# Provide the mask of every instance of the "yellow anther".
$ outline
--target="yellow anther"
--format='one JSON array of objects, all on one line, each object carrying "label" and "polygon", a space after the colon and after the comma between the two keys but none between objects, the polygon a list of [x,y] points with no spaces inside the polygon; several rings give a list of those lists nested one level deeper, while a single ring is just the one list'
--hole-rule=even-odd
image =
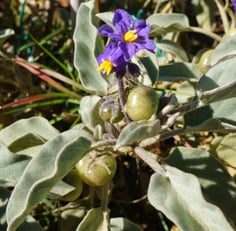
[{"label": "yellow anther", "polygon": [[98,71],[102,71],[105,75],[109,75],[111,72],[113,68],[113,64],[110,60],[106,60],[104,61],[99,65],[98,70]]},{"label": "yellow anther", "polygon": [[124,34],[123,38],[125,42],[129,43],[130,42],[134,42],[138,37],[137,33],[136,35],[137,30],[130,30]]}]

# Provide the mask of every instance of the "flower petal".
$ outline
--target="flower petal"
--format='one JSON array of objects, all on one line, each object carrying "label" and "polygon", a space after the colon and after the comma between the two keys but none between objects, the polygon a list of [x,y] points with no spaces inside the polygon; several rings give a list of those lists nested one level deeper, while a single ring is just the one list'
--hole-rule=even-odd
[{"label": "flower petal", "polygon": [[99,34],[105,36],[109,37],[110,34],[114,33],[114,32],[113,28],[106,24],[103,24],[100,28],[99,26],[98,32]]}]

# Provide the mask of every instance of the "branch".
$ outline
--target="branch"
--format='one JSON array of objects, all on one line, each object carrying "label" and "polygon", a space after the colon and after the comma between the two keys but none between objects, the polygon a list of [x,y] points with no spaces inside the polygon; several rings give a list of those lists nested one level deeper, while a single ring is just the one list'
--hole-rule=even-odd
[{"label": "branch", "polygon": [[147,164],[157,173],[161,175],[165,175],[165,170],[156,160],[151,157],[149,152],[142,148],[138,146],[134,148],[134,150],[137,156],[141,159]]}]

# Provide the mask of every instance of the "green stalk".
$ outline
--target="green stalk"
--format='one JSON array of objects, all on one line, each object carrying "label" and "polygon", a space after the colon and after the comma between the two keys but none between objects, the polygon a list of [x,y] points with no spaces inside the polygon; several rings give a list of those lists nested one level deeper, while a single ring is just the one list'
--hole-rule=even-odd
[{"label": "green stalk", "polygon": [[63,63],[59,60],[50,52],[42,45],[30,34],[29,33],[30,38],[41,48],[44,52],[58,64],[70,77],[72,79],[75,81],[75,77],[74,76]]}]

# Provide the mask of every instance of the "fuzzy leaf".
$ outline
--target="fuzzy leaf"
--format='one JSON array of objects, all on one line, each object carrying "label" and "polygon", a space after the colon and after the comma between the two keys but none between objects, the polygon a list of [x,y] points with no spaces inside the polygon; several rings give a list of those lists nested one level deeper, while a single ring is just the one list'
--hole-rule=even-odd
[{"label": "fuzzy leaf", "polygon": [[108,213],[101,210],[103,209],[99,207],[97,208],[93,208],[88,211],[86,215],[77,228],[76,231],[94,231],[96,228],[96,231],[109,231]]},{"label": "fuzzy leaf", "polygon": [[9,126],[5,128],[0,131],[0,142],[1,142],[7,146],[11,145],[13,143],[17,140],[20,139],[26,135],[30,133],[42,138],[42,139],[47,140],[48,140],[54,137],[60,133],[52,126],[50,124],[45,118],[36,116],[28,119],[22,119],[17,121]]},{"label": "fuzzy leaf", "polygon": [[99,96],[95,95],[90,95],[92,96],[86,96],[81,99],[80,104],[80,112],[83,123],[92,131],[94,131],[97,125],[103,125],[103,122],[99,115],[99,102],[101,98]]},{"label": "fuzzy leaf", "polygon": [[147,22],[151,25],[151,32],[150,36],[156,36],[162,34],[169,33],[167,32],[172,32],[189,31],[190,29],[189,21],[186,15],[182,14],[173,13],[171,14],[163,14],[157,13],[159,14],[153,14],[147,18]]},{"label": "fuzzy leaf", "polygon": [[236,93],[235,89],[236,83],[235,79],[236,71],[236,65],[235,67],[236,58],[230,58],[219,63],[210,69],[199,81],[197,87],[199,92],[200,98],[204,104],[210,104],[203,107],[185,114],[184,118],[186,127],[188,132],[195,131],[217,131],[228,132],[236,130],[236,112],[235,108],[236,102]]},{"label": "fuzzy leaf", "polygon": [[[100,37],[97,37],[97,29],[93,23],[95,21],[94,16],[95,15],[94,8],[94,1],[87,1],[89,2],[82,3],[79,8],[77,12],[76,25],[74,33],[73,38],[75,45],[74,64],[79,74],[79,79],[80,77],[81,82],[86,89],[94,91],[103,94],[106,92],[108,84],[98,71],[98,64],[95,56],[95,52],[98,43],[102,43],[99,41]],[[97,51],[100,53],[101,51]]]},{"label": "fuzzy leaf", "polygon": [[177,57],[182,60],[180,61],[188,62],[188,57],[186,51],[177,43],[170,40],[162,40],[156,43],[157,47],[163,51],[167,52],[171,54],[175,57]]},{"label": "fuzzy leaf", "polygon": [[101,13],[97,13],[96,16],[102,20],[104,22],[110,26],[113,27],[113,23],[112,22],[114,14],[114,12],[103,12]]},{"label": "fuzzy leaf", "polygon": [[149,78],[151,81],[152,82],[148,85],[152,85],[154,84],[158,81],[159,75],[159,67],[158,60],[155,54],[154,54],[150,52],[144,51],[146,52],[144,53],[148,55],[143,56],[145,57],[140,57],[140,59],[145,68]]},{"label": "fuzzy leaf", "polygon": [[28,148],[44,144],[47,141],[42,138],[42,137],[37,134],[34,134],[30,132],[22,136],[17,139],[11,143],[8,147],[12,152],[18,152],[22,150],[24,150]]},{"label": "fuzzy leaf", "polygon": [[[216,65],[211,68],[199,81],[197,87],[200,92],[202,92],[201,100],[202,100],[204,104],[208,104],[214,102],[235,97],[236,97],[236,89],[235,91],[236,83],[235,79],[236,73],[236,68],[235,64],[236,60],[236,57],[228,59],[227,59],[220,62]],[[205,91],[209,91],[207,90],[216,90],[209,94],[205,94],[204,96]],[[236,98],[234,99],[230,99],[233,100],[236,104]]]},{"label": "fuzzy leaf", "polygon": [[199,79],[202,75],[202,74],[199,70],[196,64],[192,63],[182,62],[177,62],[172,64],[162,65],[160,67],[160,73],[159,80],[162,81],[177,81],[181,80],[196,81],[196,79]]},{"label": "fuzzy leaf", "polygon": [[142,229],[136,224],[126,218],[120,217],[115,217],[117,218],[112,218],[110,221],[111,231],[142,231]]},{"label": "fuzzy leaf", "polygon": [[235,104],[235,100],[233,99],[229,99],[222,101],[213,103],[209,105],[205,106],[193,111],[189,112],[184,115],[184,120],[186,132],[207,131],[231,132],[235,132],[236,130],[236,123],[235,119],[236,117]]},{"label": "fuzzy leaf", "polygon": [[[235,56],[236,54],[236,49],[235,51],[236,43],[236,35],[232,36],[230,36],[230,37],[224,40],[217,46],[215,48],[211,56],[210,61],[212,66],[214,65],[221,60],[221,59],[226,58],[229,56]],[[233,67],[232,65],[231,67]]]},{"label": "fuzzy leaf", "polygon": [[24,155],[20,155],[12,153],[6,146],[1,143],[0,144],[0,160],[1,158],[0,165],[0,184],[6,186],[14,186],[15,184],[21,176],[25,168],[28,164],[31,159],[29,156]]},{"label": "fuzzy leaf", "polygon": [[[6,209],[9,197],[10,197],[10,193],[8,190],[1,187],[0,188],[0,229],[1,231],[5,231],[7,228],[6,213]],[[38,231],[43,231],[43,228],[37,223],[33,217],[29,216],[27,216],[25,222],[16,230],[19,231],[33,231],[31,230]]]},{"label": "fuzzy leaf", "polygon": [[26,216],[31,212],[32,208],[46,196],[54,185],[66,175],[70,171],[77,161],[83,157],[90,148],[91,142],[88,138],[88,134],[80,130],[73,129],[75,130],[70,130],[63,133],[50,140],[43,145],[40,151],[31,161],[27,166],[21,178],[16,185],[9,200],[7,208],[7,216],[8,226],[7,231],[15,231],[19,225],[23,222]]},{"label": "fuzzy leaf", "polygon": [[119,136],[115,146],[115,149],[117,149],[123,146],[130,145],[134,143],[135,142],[141,141],[141,140],[152,137],[158,134],[160,130],[160,122],[159,120],[151,121],[143,120],[141,121],[134,121],[130,123],[125,127],[124,127]]},{"label": "fuzzy leaf", "polygon": [[56,231],[75,231],[77,227],[86,214],[86,212],[87,212],[85,207],[78,207],[68,206],[65,210],[61,212],[60,217],[58,224],[58,230]]},{"label": "fuzzy leaf", "polygon": [[235,142],[236,136],[235,132],[234,134],[229,134],[223,137],[215,151],[217,158],[221,160],[221,161],[234,168],[236,168],[236,144]]},{"label": "fuzzy leaf", "polygon": [[222,165],[205,150],[198,148],[194,148],[176,147],[171,153],[170,158],[167,159],[167,163],[172,165],[185,172],[191,173],[198,177],[200,183],[203,191],[204,196],[212,203],[218,206],[224,213],[227,218],[235,222],[236,213],[235,209],[236,201],[236,185],[233,181],[231,177],[226,171],[224,166]]},{"label": "fuzzy leaf", "polygon": [[148,190],[148,198],[150,202],[155,208],[163,213],[175,224],[183,231],[213,231],[233,231],[232,227],[228,223],[220,209],[212,204],[209,203],[203,198],[199,183],[196,177],[188,173],[183,172],[173,167],[166,165],[166,175],[155,174],[151,176],[151,178]]}]

